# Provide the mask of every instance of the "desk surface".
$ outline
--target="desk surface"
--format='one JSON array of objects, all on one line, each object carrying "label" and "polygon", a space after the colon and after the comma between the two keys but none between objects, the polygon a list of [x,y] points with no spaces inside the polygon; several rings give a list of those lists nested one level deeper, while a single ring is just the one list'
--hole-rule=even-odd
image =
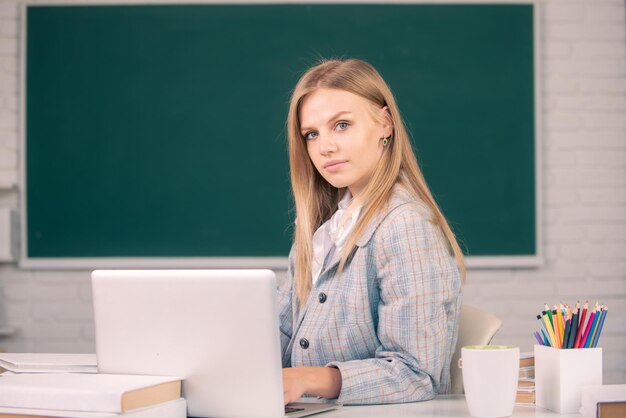
[{"label": "desk surface", "polygon": [[[421,418],[426,418],[430,417],[437,418],[444,418],[470,417],[464,395],[442,395],[431,401],[402,404],[367,406],[345,406],[337,410],[317,415],[320,418],[385,418],[389,417],[398,418],[406,418],[410,417]],[[576,418],[581,415],[575,414],[561,414],[532,406],[526,406],[516,405],[512,417],[515,418],[556,418],[561,417]]]}]

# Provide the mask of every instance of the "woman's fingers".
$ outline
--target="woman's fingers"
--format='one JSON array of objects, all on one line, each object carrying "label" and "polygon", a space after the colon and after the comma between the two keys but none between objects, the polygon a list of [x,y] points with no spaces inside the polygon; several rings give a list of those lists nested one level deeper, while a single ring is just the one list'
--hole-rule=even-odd
[{"label": "woman's fingers", "polygon": [[304,393],[305,389],[302,383],[301,374],[298,368],[287,368],[283,370],[284,404],[293,402],[300,398]]}]

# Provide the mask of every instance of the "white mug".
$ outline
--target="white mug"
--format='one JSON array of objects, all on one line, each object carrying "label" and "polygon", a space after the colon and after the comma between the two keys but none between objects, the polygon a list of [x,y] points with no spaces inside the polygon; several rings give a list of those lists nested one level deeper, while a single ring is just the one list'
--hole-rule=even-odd
[{"label": "white mug", "polygon": [[519,377],[519,362],[520,352],[519,347],[506,345],[479,345],[462,347],[462,354],[458,364],[462,369],[463,380],[465,395],[469,410],[471,416],[479,418],[498,418],[511,416],[513,412]]}]

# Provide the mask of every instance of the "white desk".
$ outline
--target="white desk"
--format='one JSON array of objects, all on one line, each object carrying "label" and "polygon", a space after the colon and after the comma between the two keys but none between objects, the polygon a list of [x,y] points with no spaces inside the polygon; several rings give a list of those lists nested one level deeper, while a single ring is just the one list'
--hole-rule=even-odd
[{"label": "white desk", "polygon": [[[463,395],[442,395],[431,401],[402,404],[367,406],[345,406],[337,410],[320,414],[313,417],[326,418],[430,418],[451,418],[470,417],[465,399]],[[574,418],[581,417],[577,414],[562,414],[531,406],[516,406],[512,418],[557,418],[561,417]]]}]

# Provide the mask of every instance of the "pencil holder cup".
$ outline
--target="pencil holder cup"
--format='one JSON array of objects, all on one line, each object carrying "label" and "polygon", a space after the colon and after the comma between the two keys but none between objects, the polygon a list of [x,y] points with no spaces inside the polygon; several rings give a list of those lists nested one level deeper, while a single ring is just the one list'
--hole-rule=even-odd
[{"label": "pencil holder cup", "polygon": [[583,386],[594,385],[602,385],[602,348],[560,349],[544,346],[535,345],[534,349],[535,361],[535,377],[536,405],[560,413],[578,413],[581,406],[581,391]]}]

